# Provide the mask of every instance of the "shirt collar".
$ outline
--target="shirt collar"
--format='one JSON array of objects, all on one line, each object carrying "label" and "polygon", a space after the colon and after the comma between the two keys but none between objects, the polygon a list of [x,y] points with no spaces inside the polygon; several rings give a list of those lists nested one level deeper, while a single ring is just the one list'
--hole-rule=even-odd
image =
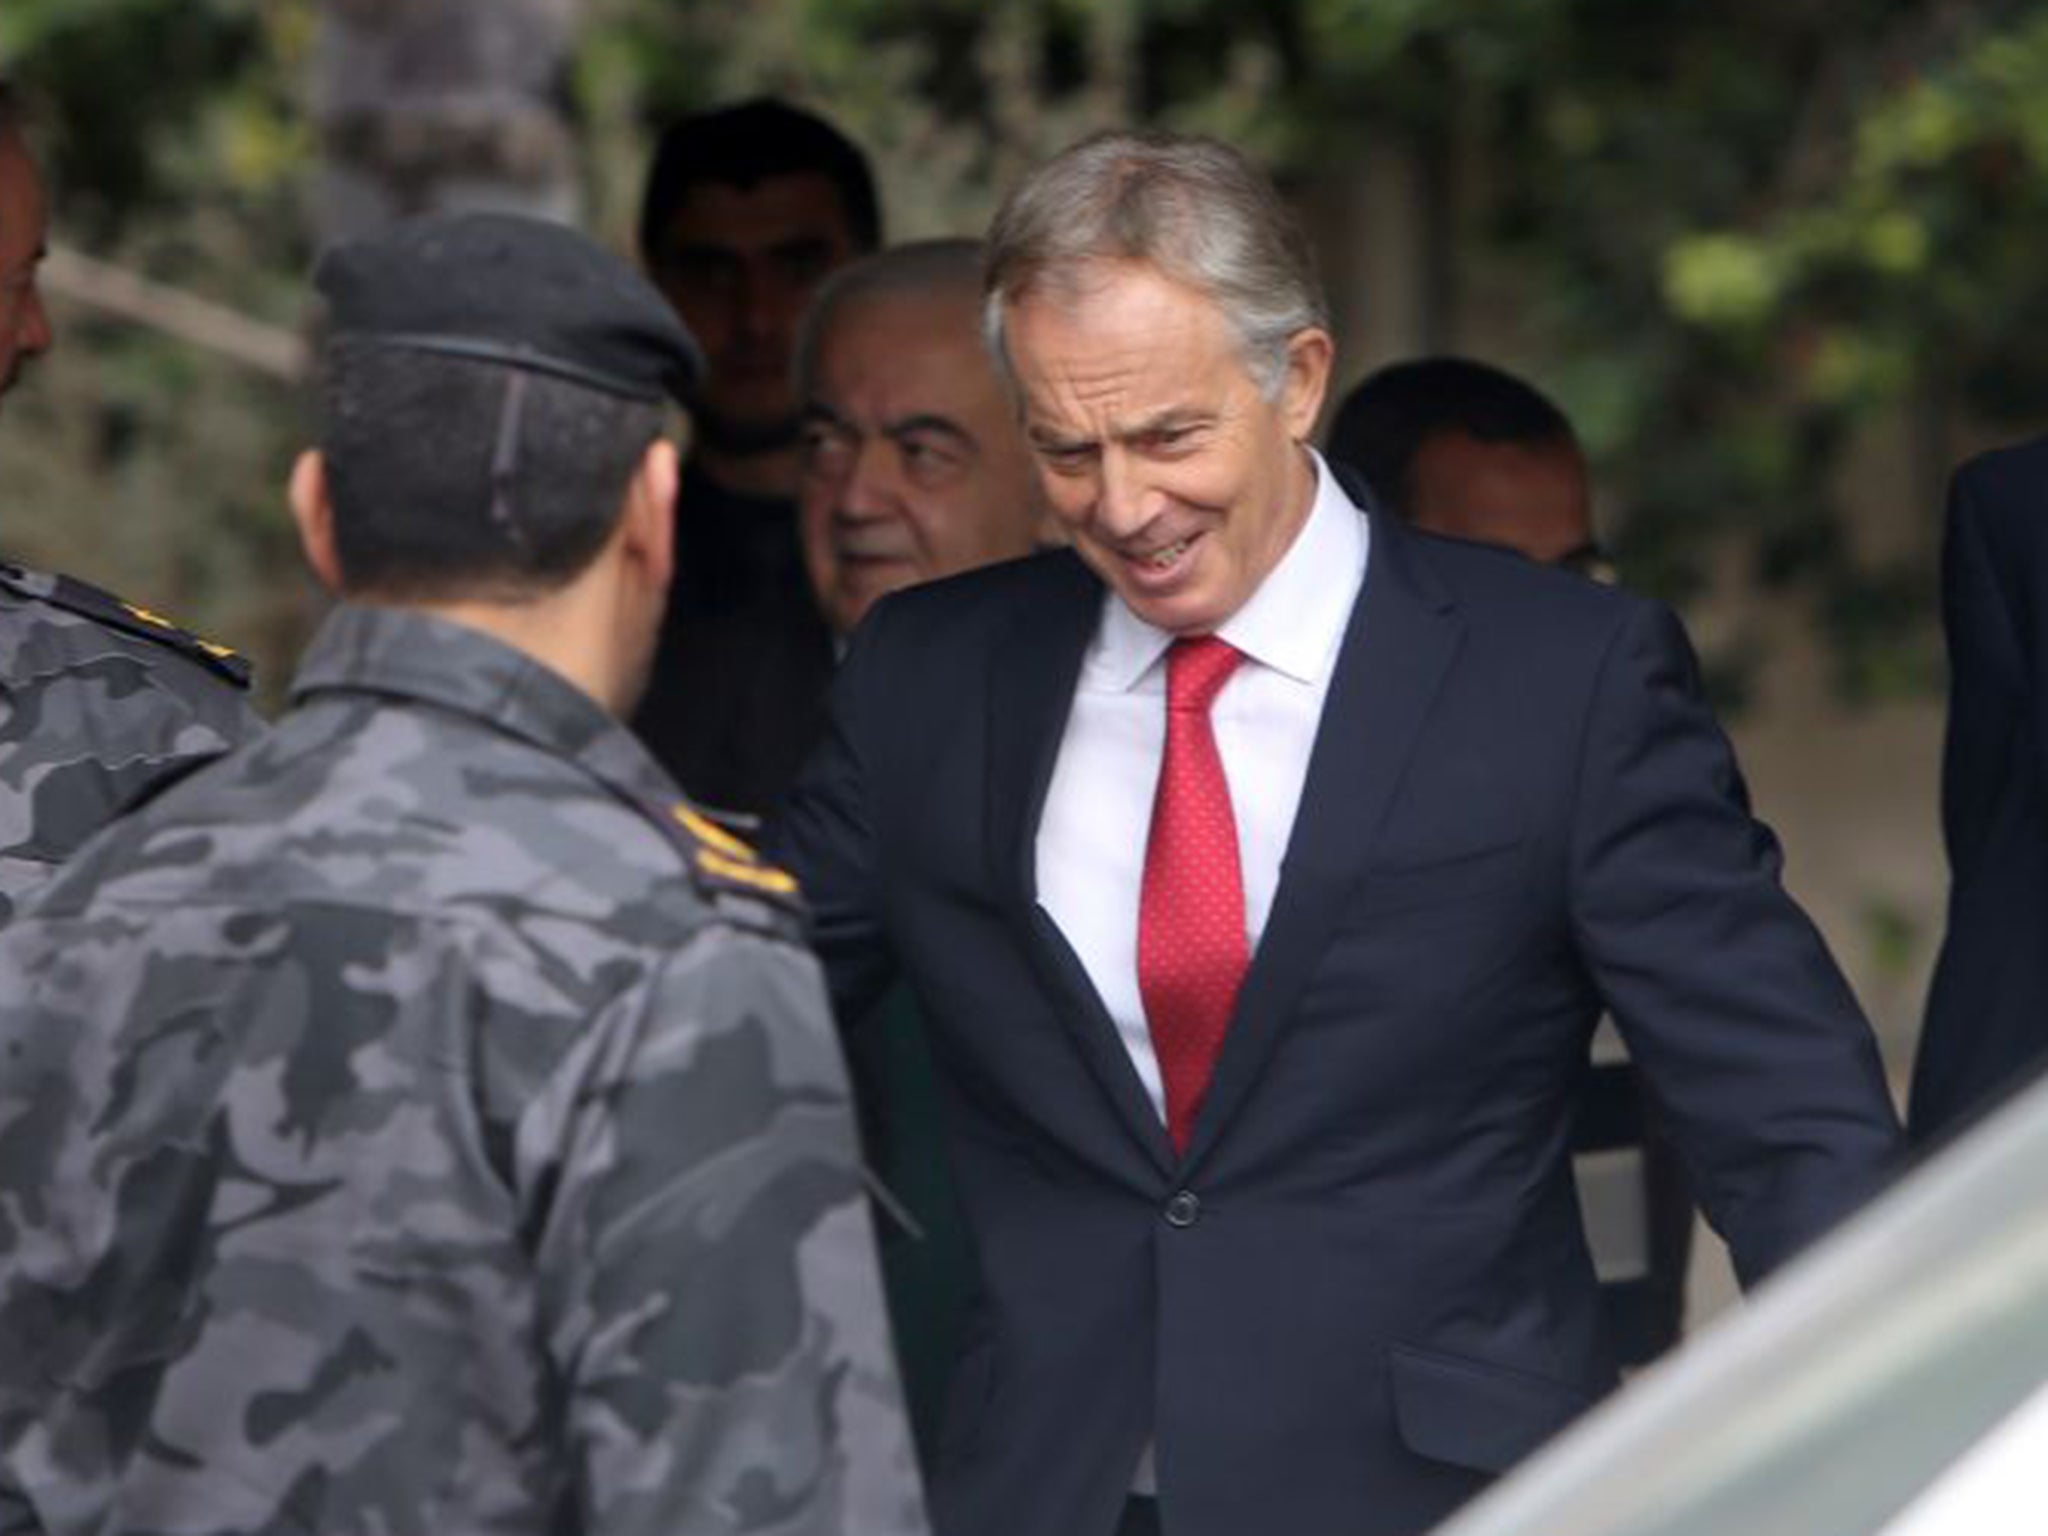
[{"label": "shirt collar", "polygon": [[579,765],[618,792],[634,800],[667,806],[681,798],[671,779],[624,726],[585,692],[546,665],[477,629],[412,609],[343,603],[330,614],[308,648],[290,692],[295,706],[324,691],[359,692],[426,703],[474,719]]},{"label": "shirt collar", "polygon": [[[1250,659],[1301,683],[1315,683],[1330,671],[1362,583],[1369,544],[1369,523],[1364,513],[1348,496],[1318,451],[1307,449],[1315,476],[1315,493],[1308,516],[1283,557],[1246,602],[1216,633]],[[1137,617],[1113,591],[1106,593],[1102,617],[1088,668],[1093,684],[1110,691],[1130,691],[1166,652],[1175,637]]]}]

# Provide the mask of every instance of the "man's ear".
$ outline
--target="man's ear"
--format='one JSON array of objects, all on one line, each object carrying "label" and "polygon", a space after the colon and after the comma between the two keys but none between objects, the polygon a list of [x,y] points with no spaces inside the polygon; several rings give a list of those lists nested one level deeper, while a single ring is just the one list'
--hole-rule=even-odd
[{"label": "man's ear", "polygon": [[647,572],[652,584],[665,592],[674,572],[675,504],[680,478],[679,456],[673,444],[663,436],[652,441],[640,460],[629,485],[620,527],[621,552]]},{"label": "man's ear", "polygon": [[323,455],[317,450],[302,451],[295,463],[288,482],[288,501],[298,531],[303,555],[316,578],[329,592],[339,594],[343,586],[341,566],[334,540],[332,509]]},{"label": "man's ear", "polygon": [[1328,332],[1318,327],[1310,327],[1298,332],[1289,339],[1280,403],[1290,437],[1305,444],[1312,435],[1326,395],[1334,361],[1334,343]]}]

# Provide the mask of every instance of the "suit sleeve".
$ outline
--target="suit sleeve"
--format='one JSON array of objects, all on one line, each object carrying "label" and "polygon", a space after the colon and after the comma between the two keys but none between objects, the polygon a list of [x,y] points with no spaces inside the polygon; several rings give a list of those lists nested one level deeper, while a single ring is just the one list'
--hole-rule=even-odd
[{"label": "suit sleeve", "polygon": [[577,1529],[598,1536],[653,1536],[662,1532],[871,1531],[884,1536],[923,1536],[922,1504],[883,1303],[846,1081],[814,962],[795,945],[753,933],[714,928],[699,935],[589,1025],[519,1124],[515,1185],[534,1245],[546,1342],[568,1396],[564,1422],[579,1491]]},{"label": "suit sleeve", "polygon": [[2048,447],[2038,446],[1980,457],[1959,469],[1950,486],[1942,558],[1943,627],[1951,666],[1941,791],[1943,835],[1951,873],[1948,927],[1932,983],[1914,1069],[1908,1131],[1923,1146],[1964,1128],[2029,1075],[2048,1040],[2041,1001],[2048,992],[2048,972],[2029,936],[2041,909],[2045,877],[2039,851],[2043,801],[2048,795],[2048,705],[2037,680],[2048,659],[2048,607],[2038,597],[2048,525],[2042,514]]},{"label": "suit sleeve", "polygon": [[[2048,654],[2048,609],[2031,598],[2043,557],[2034,534],[2039,518],[2011,482],[1985,484],[1984,466],[1966,466],[1953,480],[1948,504],[1942,563],[1942,619],[1956,691],[1969,690],[1969,709],[1987,717],[1965,723],[1981,731],[2003,724],[1989,717],[2010,712],[2012,726],[2030,731],[2038,763],[2048,774],[2048,701],[2034,683]],[[1982,794],[1985,785],[1969,784],[1970,794]],[[1952,708],[1950,730],[1958,723]]]},{"label": "suit sleeve", "polygon": [[794,790],[768,831],[765,853],[797,878],[812,919],[811,943],[824,964],[836,1016],[844,1029],[870,1016],[896,976],[896,961],[887,939],[881,902],[882,844],[877,832],[873,800],[879,786],[869,743],[878,726],[876,704],[887,681],[877,655],[891,605],[884,600],[861,627],[834,681],[826,737],[809,758]]},{"label": "suit sleeve", "polygon": [[1570,903],[1580,951],[1664,1113],[1706,1215],[1729,1243],[1743,1283],[1754,1282],[1875,1192],[1896,1154],[1899,1134],[1875,1040],[1816,929],[1781,887],[1778,844],[1744,807],[1732,752],[1701,696],[1690,648],[1668,609],[1637,603],[1608,647],[1586,724],[1569,857]]}]

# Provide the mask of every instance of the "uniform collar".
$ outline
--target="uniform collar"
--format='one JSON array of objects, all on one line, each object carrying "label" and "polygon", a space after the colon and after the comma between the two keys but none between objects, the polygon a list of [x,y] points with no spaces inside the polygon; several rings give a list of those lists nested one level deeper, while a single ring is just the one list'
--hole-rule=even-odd
[{"label": "uniform collar", "polygon": [[308,648],[290,692],[294,706],[325,692],[366,693],[432,705],[487,725],[559,757],[573,760],[618,792],[639,803],[668,807],[681,798],[672,780],[624,726],[581,689],[539,661],[473,628],[414,609],[343,603],[330,614]]},{"label": "uniform collar", "polygon": [[[1308,449],[1317,484],[1308,517],[1285,554],[1252,595],[1217,631],[1218,635],[1253,661],[1302,683],[1314,683],[1330,673],[1362,582],[1369,542],[1369,522],[1316,450]],[[1137,685],[1164,653],[1175,637],[1137,617],[1113,591],[1106,593],[1099,633],[1087,667],[1093,685],[1112,691],[1128,691]]]}]

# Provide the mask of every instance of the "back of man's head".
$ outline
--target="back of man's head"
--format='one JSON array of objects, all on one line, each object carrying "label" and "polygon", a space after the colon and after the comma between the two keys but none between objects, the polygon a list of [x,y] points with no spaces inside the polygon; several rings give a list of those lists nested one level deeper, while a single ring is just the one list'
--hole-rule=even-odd
[{"label": "back of man's head", "polygon": [[1462,357],[1438,356],[1391,365],[1362,380],[1341,402],[1326,436],[1329,457],[1358,471],[1394,514],[1429,531],[1510,547],[1538,560],[1577,563],[1598,555],[1592,541],[1590,488],[1579,444],[1567,416],[1535,387],[1497,367]]},{"label": "back of man's head", "polygon": [[1564,413],[1532,385],[1498,367],[1458,356],[1434,356],[1390,365],[1366,377],[1341,400],[1326,436],[1329,455],[1362,473],[1373,490],[1404,517],[1413,514],[1411,473],[1417,453],[1430,438],[1453,431],[1484,443],[1576,447],[1576,437]]},{"label": "back of man's head", "polygon": [[331,306],[331,333],[321,365],[321,441],[340,583],[351,594],[406,601],[517,600],[557,589],[583,569],[610,535],[635,470],[664,423],[664,398],[682,391],[699,367],[690,338],[659,295],[625,264],[572,231],[526,219],[475,214],[429,217],[329,254],[317,279]]},{"label": "back of man's head", "polygon": [[[508,599],[557,587],[581,571],[607,538],[640,457],[663,424],[661,408],[548,377],[526,379],[502,364],[394,350],[343,340],[330,347],[321,373],[321,442],[333,506],[336,549],[347,591],[403,600]],[[510,459],[507,474],[493,474],[501,451]],[[514,387],[524,387],[516,408],[506,404]],[[516,429],[504,425],[508,409],[517,409]]]},{"label": "back of man's head", "polygon": [[650,270],[660,269],[666,255],[664,243],[674,214],[695,187],[709,183],[746,190],[770,178],[806,174],[822,175],[836,189],[848,229],[858,249],[873,250],[881,240],[879,203],[870,167],[860,149],[823,118],[765,96],[681,118],[662,131],[648,177],[638,228],[642,259]]}]

